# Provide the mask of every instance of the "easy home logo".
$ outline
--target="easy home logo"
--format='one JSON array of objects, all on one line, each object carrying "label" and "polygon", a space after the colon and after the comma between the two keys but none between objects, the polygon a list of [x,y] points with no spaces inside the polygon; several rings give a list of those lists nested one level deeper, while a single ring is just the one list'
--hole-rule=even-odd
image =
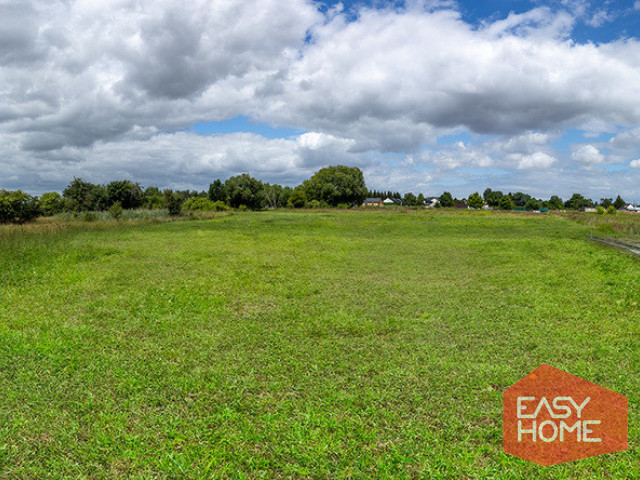
[{"label": "easy home logo", "polygon": [[626,397],[548,365],[543,364],[503,393],[503,446],[506,453],[546,466],[619,451],[627,450],[627,401]]}]

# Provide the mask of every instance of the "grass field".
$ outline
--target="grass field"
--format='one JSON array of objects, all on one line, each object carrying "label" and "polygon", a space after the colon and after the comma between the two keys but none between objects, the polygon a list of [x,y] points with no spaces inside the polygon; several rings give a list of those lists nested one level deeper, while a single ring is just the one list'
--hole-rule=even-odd
[{"label": "grass field", "polygon": [[640,215],[636,214],[626,214],[608,215],[575,213],[568,215],[568,218],[589,227],[589,234],[595,237],[614,238],[627,241],[640,246]]},{"label": "grass field", "polygon": [[[50,223],[20,227],[0,227],[0,479],[389,478],[499,478],[503,479],[640,478],[639,424],[640,380],[640,260],[585,239],[590,227],[556,216],[488,213],[320,211],[243,213],[196,221],[119,223]],[[502,392],[544,362],[629,397],[629,451],[550,467],[540,467],[502,453]]]}]

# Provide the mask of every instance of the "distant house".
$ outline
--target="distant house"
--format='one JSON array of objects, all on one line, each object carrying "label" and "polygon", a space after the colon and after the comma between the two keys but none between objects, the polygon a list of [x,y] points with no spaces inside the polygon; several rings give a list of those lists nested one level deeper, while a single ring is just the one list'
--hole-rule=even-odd
[{"label": "distant house", "polygon": [[401,199],[395,198],[386,198],[383,202],[384,205],[401,205],[402,203]]},{"label": "distant house", "polygon": [[579,211],[589,213],[596,213],[597,211],[597,209],[592,207],[583,207],[579,209]]},{"label": "distant house", "polygon": [[624,207],[624,210],[632,212],[640,212],[640,207],[637,207],[632,204],[629,204]]},{"label": "distant house", "polygon": [[427,208],[435,208],[439,203],[439,199],[436,197],[432,197],[425,199],[424,203]]},{"label": "distant house", "polygon": [[362,205],[364,207],[381,207],[384,205],[382,199],[380,198],[367,198]]}]

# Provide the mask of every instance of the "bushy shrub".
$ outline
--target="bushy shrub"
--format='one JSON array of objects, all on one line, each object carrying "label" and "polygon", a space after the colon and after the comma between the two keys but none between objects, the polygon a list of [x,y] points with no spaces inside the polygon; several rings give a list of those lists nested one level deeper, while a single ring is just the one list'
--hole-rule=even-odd
[{"label": "bushy shrub", "polygon": [[217,201],[213,202],[213,211],[220,212],[229,210],[229,207],[225,202],[221,201]]},{"label": "bushy shrub", "polygon": [[31,220],[37,217],[39,213],[38,204],[36,198],[21,191],[12,191],[0,190],[0,223],[23,223]]},{"label": "bushy shrub", "polygon": [[314,209],[321,208],[321,202],[319,201],[314,199],[314,200],[309,201],[307,205],[308,208],[312,208]]},{"label": "bushy shrub", "polygon": [[597,212],[598,214],[603,215],[605,212],[605,210],[603,206],[598,206],[597,208]]},{"label": "bushy shrub", "polygon": [[186,200],[183,204],[183,209],[187,211],[213,211],[215,207],[214,206],[214,202],[207,198],[199,197],[193,197]]},{"label": "bushy shrub", "polygon": [[182,211],[182,205],[183,203],[179,196],[171,190],[169,189],[163,192],[164,200],[168,210],[169,216],[175,216],[179,215]]},{"label": "bushy shrub", "polygon": [[616,207],[613,205],[609,205],[607,208],[606,213],[610,215],[616,215],[617,213]]},{"label": "bushy shrub", "polygon": [[64,209],[64,199],[59,193],[55,192],[48,192],[41,195],[38,201],[38,206],[42,214],[48,216],[52,216],[62,212]]},{"label": "bushy shrub", "polygon": [[115,220],[119,220],[121,217],[123,213],[123,208],[120,202],[116,201],[117,202],[113,203],[109,209],[109,212],[111,215]]},{"label": "bushy shrub", "polygon": [[152,210],[161,209],[165,206],[162,193],[158,187],[152,187],[145,188],[143,196],[143,207]]},{"label": "bushy shrub", "polygon": [[186,200],[183,204],[183,209],[187,211],[194,212],[219,212],[228,210],[229,206],[224,202],[219,200],[214,202],[207,198],[201,197],[193,197]]}]

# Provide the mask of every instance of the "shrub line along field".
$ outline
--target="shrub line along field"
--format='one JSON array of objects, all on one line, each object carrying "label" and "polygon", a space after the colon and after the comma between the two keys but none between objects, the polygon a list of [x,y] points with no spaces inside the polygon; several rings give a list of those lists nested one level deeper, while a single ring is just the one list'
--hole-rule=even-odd
[{"label": "shrub line along field", "polygon": [[[274,211],[222,215],[213,219],[173,222],[50,223],[0,227],[0,479],[367,478],[640,478],[640,457],[635,440],[639,430],[640,264],[637,259],[588,240],[589,226],[557,215],[517,215],[485,212],[405,211]],[[629,450],[552,467],[540,467],[502,453],[502,391],[544,362],[629,397]]]}]

